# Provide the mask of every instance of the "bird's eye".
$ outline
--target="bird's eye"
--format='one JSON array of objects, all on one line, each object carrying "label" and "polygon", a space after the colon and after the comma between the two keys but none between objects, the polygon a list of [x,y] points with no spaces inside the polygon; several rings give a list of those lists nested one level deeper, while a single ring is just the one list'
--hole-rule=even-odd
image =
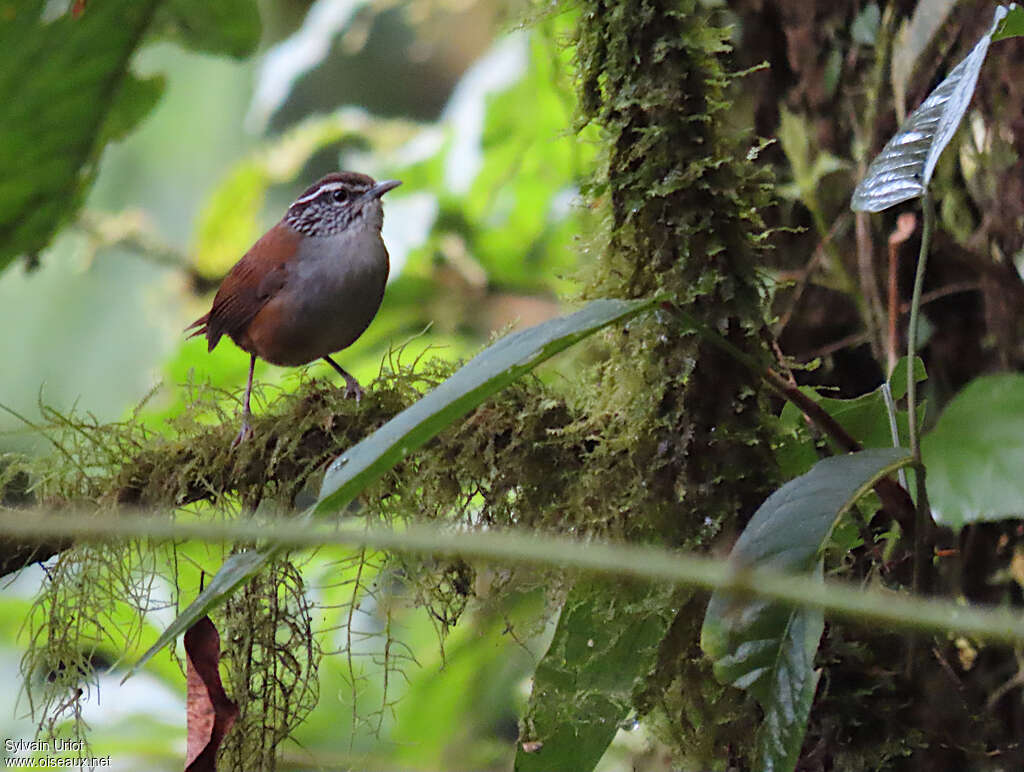
[{"label": "bird's eye", "polygon": [[349,197],[348,191],[342,189],[338,189],[332,192],[332,197],[334,201],[339,203],[343,203],[347,201]]}]

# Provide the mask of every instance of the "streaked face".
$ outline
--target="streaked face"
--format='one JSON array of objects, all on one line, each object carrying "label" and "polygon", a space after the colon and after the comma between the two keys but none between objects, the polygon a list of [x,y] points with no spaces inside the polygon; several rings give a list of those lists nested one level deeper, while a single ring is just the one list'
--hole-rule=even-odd
[{"label": "streaked face", "polygon": [[375,226],[380,229],[380,196],[398,185],[399,181],[388,181],[377,184],[370,176],[352,172],[342,172],[328,175],[304,191],[290,206],[285,219],[290,226],[305,234],[318,237],[334,235],[346,229],[357,220],[372,214]]}]

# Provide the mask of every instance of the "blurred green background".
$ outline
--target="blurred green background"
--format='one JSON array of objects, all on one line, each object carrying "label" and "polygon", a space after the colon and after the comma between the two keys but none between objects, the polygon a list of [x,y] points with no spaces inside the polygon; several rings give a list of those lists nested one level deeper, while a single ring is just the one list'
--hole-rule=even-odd
[{"label": "blurred green background", "polygon": [[[384,238],[391,252],[392,274],[384,305],[369,331],[337,360],[368,385],[399,346],[404,363],[424,353],[454,360],[474,353],[498,331],[537,323],[559,312],[591,215],[579,202],[578,187],[595,160],[593,136],[571,132],[575,105],[565,41],[572,19],[556,16],[519,30],[520,11],[489,0],[396,3],[353,0],[261,0],[259,41],[227,12],[246,5],[232,0],[222,18],[188,18],[206,7],[182,0],[166,3],[129,64],[139,94],[127,113],[152,111],[114,143],[100,143],[78,182],[84,198],[64,202],[66,224],[48,246],[11,259],[0,275],[0,452],[47,453],[58,412],[106,423],[138,415],[152,431],[168,432],[168,421],[188,407],[194,384],[220,388],[231,406],[244,385],[248,356],[226,340],[210,355],[203,340],[185,341],[184,327],[207,310],[220,279],[303,188],[328,171],[344,168],[405,182],[385,203]],[[499,609],[479,610],[443,638],[437,620],[405,600],[395,579],[364,572],[355,588],[361,604],[351,617],[353,552],[322,548],[305,567],[315,629],[323,631],[318,706],[283,750],[282,768],[501,769],[510,763],[527,680],[550,632],[537,622],[513,623],[538,618],[540,595],[520,597]],[[93,753],[111,754],[116,769],[178,769],[184,749],[184,677],[177,663],[163,656],[144,674],[119,687],[112,675],[90,685],[85,715]],[[103,8],[96,0],[77,16],[72,3],[0,3],[0,42],[23,41],[0,56],[0,92],[20,94],[14,81],[32,53],[65,34],[71,42]],[[0,599],[4,624],[0,662],[9,681],[17,682],[26,619],[44,573],[36,566],[19,573]],[[11,691],[0,712],[0,734],[30,740],[36,729],[25,694]],[[299,373],[259,363],[255,409],[276,388],[294,388]],[[196,545],[179,545],[198,581],[198,566],[214,571],[221,556]],[[60,138],[79,129],[74,116],[53,131],[51,153],[73,155]],[[147,637],[170,621],[171,607],[149,614]],[[67,99],[40,83],[35,104]],[[125,654],[100,648],[92,655],[116,664]],[[337,380],[329,368],[313,364],[310,375]]]}]

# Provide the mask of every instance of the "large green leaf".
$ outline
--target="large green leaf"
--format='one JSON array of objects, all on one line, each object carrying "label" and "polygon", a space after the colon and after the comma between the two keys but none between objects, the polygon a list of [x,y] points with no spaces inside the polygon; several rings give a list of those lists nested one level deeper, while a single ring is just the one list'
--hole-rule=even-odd
[{"label": "large green leaf", "polygon": [[1007,7],[1000,6],[996,9],[992,28],[976,44],[968,56],[955,67],[946,78],[909,117],[870,165],[864,178],[855,190],[851,205],[854,211],[879,212],[903,201],[924,195],[939,157],[955,133],[973,95],[978,76],[994,34],[1008,15]]},{"label": "large green leaf", "polygon": [[[555,354],[612,323],[625,320],[652,306],[657,299],[635,300],[595,300],[577,312],[507,336],[486,349],[426,396],[394,418],[331,464],[324,479],[319,502],[304,517],[327,516],[341,511],[361,490],[384,474],[404,457],[494,394]],[[280,548],[272,545],[262,549],[240,553],[227,561],[207,588],[181,613],[133,668],[133,672],[200,618],[206,615],[261,570]]]},{"label": "large green leaf", "polygon": [[[812,664],[823,627],[823,617],[819,609],[795,609],[773,602],[743,599],[729,593],[715,592],[708,606],[701,637],[701,647],[714,662],[714,673],[721,682],[749,690],[762,706],[766,715],[756,738],[761,770],[792,770],[796,764],[818,676]],[[733,548],[731,559],[737,567],[768,566],[781,571],[800,572],[810,571],[819,560],[818,556],[838,517],[878,480],[911,461],[907,451],[897,448],[869,450],[822,460],[806,474],[787,483],[768,498],[757,511]]]},{"label": "large green leaf", "polygon": [[240,55],[251,52],[259,40],[259,18],[254,0],[207,1],[203,0],[109,0],[88,3],[80,14],[65,13],[49,19],[46,0],[0,3],[0,270],[18,255],[35,253],[46,247],[58,230],[76,214],[91,186],[98,157],[105,144],[128,133],[157,103],[163,91],[162,78],[138,79],[129,72],[130,59],[154,26],[175,32],[185,44],[204,50]]},{"label": "large green leaf", "polygon": [[377,479],[403,458],[491,396],[557,353],[610,324],[627,319],[652,306],[655,299],[631,300],[602,299],[593,301],[576,313],[551,320],[505,337],[483,351],[439,386],[333,462],[327,470],[315,510],[318,515],[329,515],[340,511],[367,485]]},{"label": "large green leaf", "polygon": [[40,251],[79,207],[91,182],[91,166],[97,160],[108,121],[113,135],[119,135],[146,113],[159,95],[155,81],[146,87],[131,78],[127,65],[159,6],[158,0],[113,0],[90,4],[77,19],[68,14],[43,22],[44,0],[29,0],[15,4],[6,4],[0,13],[0,198],[0,270],[18,255]]},{"label": "large green leaf", "polygon": [[973,522],[1019,517],[1024,513],[1024,377],[1017,374],[1002,374],[976,378],[947,405],[932,431],[923,438],[921,448],[927,475],[929,501],[936,518],[956,529]]},{"label": "large green leaf", "polygon": [[553,639],[534,676],[531,697],[515,761],[516,772],[586,772],[596,767],[631,708],[633,691],[654,665],[659,644],[672,620],[669,600],[670,588],[595,580],[580,580],[572,590],[563,607]]}]

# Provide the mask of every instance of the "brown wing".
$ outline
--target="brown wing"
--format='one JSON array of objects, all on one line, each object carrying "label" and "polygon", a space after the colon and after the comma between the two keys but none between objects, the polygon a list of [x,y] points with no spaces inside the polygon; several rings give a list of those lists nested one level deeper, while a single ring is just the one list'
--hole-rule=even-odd
[{"label": "brown wing", "polygon": [[266,233],[235,265],[225,278],[216,295],[210,312],[192,323],[186,330],[194,330],[189,337],[204,335],[208,338],[208,350],[213,350],[222,335],[227,334],[237,341],[255,315],[284,285],[286,278],[286,263],[296,252],[302,235],[285,225],[279,224]]}]

